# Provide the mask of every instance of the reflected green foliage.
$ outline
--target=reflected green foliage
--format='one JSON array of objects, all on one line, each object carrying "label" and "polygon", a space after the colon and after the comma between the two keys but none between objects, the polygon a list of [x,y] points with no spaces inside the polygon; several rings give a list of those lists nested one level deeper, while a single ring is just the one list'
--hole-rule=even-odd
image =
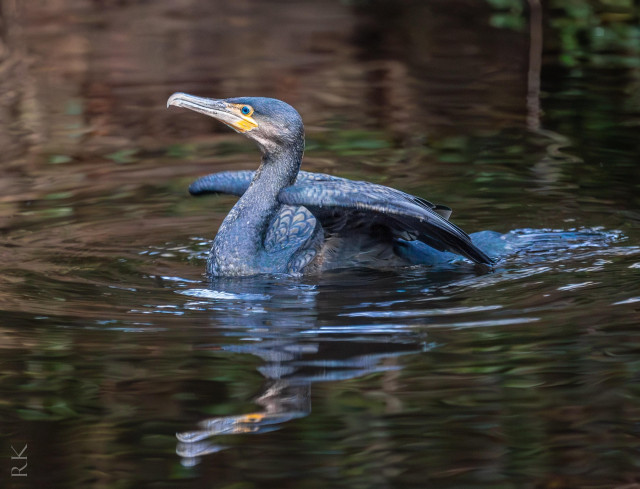
[{"label": "reflected green foliage", "polygon": [[387,135],[379,132],[347,129],[336,129],[321,133],[312,134],[307,138],[306,145],[306,151],[327,151],[339,155],[355,155],[368,153],[389,148],[391,146]]},{"label": "reflected green foliage", "polygon": [[54,164],[63,164],[68,163],[72,161],[71,157],[67,155],[51,155],[49,158],[49,163]]},{"label": "reflected green foliage", "polygon": [[133,149],[122,149],[105,156],[110,160],[116,163],[123,164],[129,164],[133,163],[137,160],[136,156],[139,150]]},{"label": "reflected green foliage", "polygon": [[177,143],[169,146],[166,151],[166,155],[171,158],[184,159],[190,158],[193,154],[195,150],[194,146],[190,145]]},{"label": "reflected green foliage", "polygon": [[597,57],[598,53],[617,51],[629,56],[628,60],[633,63],[633,56],[640,54],[640,27],[638,23],[639,7],[629,0],[620,2],[604,1],[598,3],[574,0],[570,2],[560,1],[552,4],[555,9],[564,15],[555,15],[551,20],[551,25],[558,34],[559,44],[561,51],[561,61],[568,66],[574,66],[584,59],[603,62]]},{"label": "reflected green foliage", "polygon": [[526,2],[526,0],[487,0],[493,10],[497,11],[490,16],[490,24],[494,27],[511,29],[517,31],[524,31],[527,25],[527,21],[524,14]]},{"label": "reflected green foliage", "polygon": [[[632,0],[553,0],[549,2],[542,2],[544,19],[545,24],[551,28],[545,32],[548,36],[545,40],[546,45],[558,51],[559,59],[564,65],[573,67],[584,63],[607,64],[611,63],[611,57],[602,54],[618,53],[622,64],[633,67],[640,66],[640,25],[638,21],[640,17],[640,6]],[[487,0],[494,12],[490,18],[490,24],[495,27],[512,29],[518,31],[526,31],[529,7],[526,0]]]}]

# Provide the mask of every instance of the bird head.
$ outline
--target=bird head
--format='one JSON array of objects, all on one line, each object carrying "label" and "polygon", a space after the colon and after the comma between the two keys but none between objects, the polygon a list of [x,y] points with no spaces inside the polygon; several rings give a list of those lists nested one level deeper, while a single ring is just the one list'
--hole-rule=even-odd
[{"label": "bird head", "polygon": [[179,92],[171,95],[167,102],[167,107],[172,105],[189,109],[212,117],[222,122],[236,131],[255,141],[264,154],[276,153],[286,148],[297,148],[304,145],[304,130],[301,117],[295,109],[286,103],[276,99],[257,97],[246,97],[223,99],[214,99],[199,97]]}]

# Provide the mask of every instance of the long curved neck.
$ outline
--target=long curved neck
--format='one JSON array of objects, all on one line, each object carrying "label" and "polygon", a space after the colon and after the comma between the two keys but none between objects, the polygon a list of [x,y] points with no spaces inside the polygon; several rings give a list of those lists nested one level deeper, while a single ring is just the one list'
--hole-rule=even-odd
[{"label": "long curved neck", "polygon": [[251,273],[256,266],[259,255],[264,249],[264,237],[274,216],[281,206],[277,199],[279,192],[284,188],[294,183],[300,168],[304,147],[304,139],[301,139],[300,144],[278,148],[274,151],[264,153],[259,167],[249,187],[231,210],[223,222],[214,241],[211,253],[210,269],[214,274],[217,268],[225,268],[230,267],[240,272]]}]

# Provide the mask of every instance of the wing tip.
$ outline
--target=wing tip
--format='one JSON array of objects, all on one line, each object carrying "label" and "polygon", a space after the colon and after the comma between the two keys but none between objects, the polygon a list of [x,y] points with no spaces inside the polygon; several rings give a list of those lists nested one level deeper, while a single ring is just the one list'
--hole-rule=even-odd
[{"label": "wing tip", "polygon": [[188,190],[189,194],[193,196],[198,196],[210,194],[217,194],[221,192],[213,190],[205,185],[203,185],[202,178],[195,181],[189,185]]},{"label": "wing tip", "polygon": [[238,171],[224,171],[206,175],[198,178],[189,185],[188,192],[193,196],[212,195],[227,194],[241,196],[246,190],[253,177],[254,172],[249,170],[242,170]]},{"label": "wing tip", "polygon": [[498,261],[490,257],[476,246],[472,244],[465,250],[465,255],[474,262],[479,265],[485,265],[491,267]]}]

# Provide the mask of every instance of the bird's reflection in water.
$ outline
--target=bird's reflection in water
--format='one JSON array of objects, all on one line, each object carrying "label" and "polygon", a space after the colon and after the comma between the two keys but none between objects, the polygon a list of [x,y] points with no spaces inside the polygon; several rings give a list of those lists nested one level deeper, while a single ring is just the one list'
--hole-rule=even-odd
[{"label": "bird's reflection in water", "polygon": [[[215,349],[237,353],[249,353],[261,358],[265,362],[257,369],[266,379],[259,395],[254,401],[258,408],[252,413],[209,418],[200,422],[195,430],[176,434],[178,442],[176,451],[185,466],[197,465],[202,456],[220,451],[226,447],[216,443],[216,436],[235,434],[257,434],[275,430],[288,421],[311,414],[311,387],[316,382],[342,380],[399,368],[394,362],[384,362],[390,358],[426,350],[427,346],[423,336],[402,325],[344,326],[319,318],[319,311],[325,314],[329,311],[343,308],[346,304],[322,304],[322,283],[312,286],[302,284],[292,278],[215,279],[208,290],[196,289],[182,293],[199,297],[226,297],[225,308],[215,307],[215,322],[227,329],[229,336],[242,335],[242,342],[210,346]],[[348,303],[357,303],[357,293],[349,286],[350,294],[344,299]]]},{"label": "bird's reflection in water", "polygon": [[[258,369],[266,379],[261,393],[255,401],[259,408],[255,412],[234,416],[217,417],[203,420],[195,430],[178,434],[177,452],[185,465],[195,465],[202,456],[225,448],[215,443],[216,435],[262,433],[276,429],[285,422],[311,413],[311,387],[314,382],[343,380],[398,367],[385,359],[429,349],[424,330],[418,323],[411,328],[401,306],[440,289],[448,291],[491,287],[524,275],[538,273],[578,255],[584,260],[592,257],[601,258],[604,254],[638,253],[637,247],[618,247],[613,245],[625,239],[621,232],[596,229],[585,229],[568,231],[524,229],[503,234],[486,231],[473,234],[472,239],[500,261],[492,274],[477,274],[470,263],[462,263],[454,254],[433,252],[433,265],[429,269],[419,268],[395,272],[351,270],[344,273],[330,273],[316,279],[313,285],[292,277],[217,278],[205,289],[181,290],[183,294],[206,300],[192,305],[214,311],[210,319],[230,337],[228,344],[212,345],[214,349],[238,353],[250,353],[265,361]],[[371,324],[375,317],[388,321],[383,324]],[[363,317],[367,323],[358,324],[355,317]]]}]

